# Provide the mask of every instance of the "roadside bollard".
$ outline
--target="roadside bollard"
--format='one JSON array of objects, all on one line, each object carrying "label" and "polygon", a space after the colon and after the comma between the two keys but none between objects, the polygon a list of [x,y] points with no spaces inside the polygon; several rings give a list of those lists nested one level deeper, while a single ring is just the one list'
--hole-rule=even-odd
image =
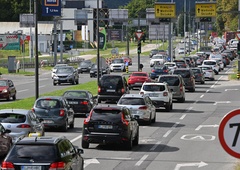
[{"label": "roadside bollard", "polygon": [[238,72],[237,75],[237,79],[239,79],[240,77],[240,72]]},{"label": "roadside bollard", "polygon": [[128,73],[128,66],[126,66],[126,73]]}]

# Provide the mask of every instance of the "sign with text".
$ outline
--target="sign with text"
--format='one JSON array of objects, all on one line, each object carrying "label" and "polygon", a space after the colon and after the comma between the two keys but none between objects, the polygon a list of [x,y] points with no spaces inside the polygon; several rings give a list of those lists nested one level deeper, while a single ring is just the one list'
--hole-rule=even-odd
[{"label": "sign with text", "polygon": [[155,3],[154,7],[155,11],[155,18],[176,18],[176,7],[175,3]]},{"label": "sign with text", "polygon": [[42,0],[42,16],[61,16],[61,0]]},{"label": "sign with text", "polygon": [[196,12],[195,10],[196,17],[216,17],[216,3],[196,3],[195,6]]}]

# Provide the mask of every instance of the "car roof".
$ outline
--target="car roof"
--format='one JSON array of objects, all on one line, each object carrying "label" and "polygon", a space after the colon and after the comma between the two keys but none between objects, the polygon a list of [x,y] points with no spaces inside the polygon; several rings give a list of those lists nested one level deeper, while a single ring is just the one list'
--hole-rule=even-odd
[{"label": "car roof", "polygon": [[132,72],[132,74],[141,73],[149,74],[146,72]]},{"label": "car roof", "polygon": [[143,95],[141,94],[125,94],[121,97],[134,98],[143,98]]},{"label": "car roof", "polygon": [[2,113],[17,113],[24,114],[24,115],[28,114],[30,110],[24,109],[1,109],[0,111],[0,115]]},{"label": "car roof", "polygon": [[40,97],[36,100],[45,99],[61,99],[65,97],[61,96],[43,96],[41,97]]},{"label": "car roof", "polygon": [[16,142],[15,144],[17,145],[20,144],[35,144],[39,145],[44,144],[55,144],[59,142],[60,140],[65,139],[67,138],[64,136],[57,137],[49,136],[41,136],[39,137],[27,137],[19,138]]},{"label": "car roof", "polygon": [[182,75],[176,74],[162,74],[164,75],[159,75],[159,77],[180,77]]},{"label": "car roof", "polygon": [[107,110],[111,109],[116,110],[120,110],[124,107],[120,106],[115,106],[111,105],[110,107],[110,105],[106,106],[101,105],[97,105],[92,109],[98,109]]}]

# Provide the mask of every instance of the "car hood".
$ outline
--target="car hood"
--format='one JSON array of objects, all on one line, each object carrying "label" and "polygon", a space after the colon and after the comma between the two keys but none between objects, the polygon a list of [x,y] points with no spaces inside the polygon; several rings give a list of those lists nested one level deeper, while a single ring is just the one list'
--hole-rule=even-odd
[{"label": "car hood", "polygon": [[0,91],[4,90],[5,89],[10,87],[7,86],[0,86]]},{"label": "car hood", "polygon": [[54,73],[58,76],[64,76],[73,75],[73,73]]},{"label": "car hood", "polygon": [[123,63],[112,63],[111,66],[123,66],[125,64]]}]

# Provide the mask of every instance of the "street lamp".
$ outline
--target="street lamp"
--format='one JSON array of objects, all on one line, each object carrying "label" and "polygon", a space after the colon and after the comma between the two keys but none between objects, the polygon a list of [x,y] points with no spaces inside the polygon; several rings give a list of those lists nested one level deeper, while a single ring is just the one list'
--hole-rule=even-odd
[{"label": "street lamp", "polygon": [[35,98],[38,99],[39,95],[39,70],[38,72],[39,67],[38,54],[38,1],[36,0],[34,0],[34,5],[35,21]]}]

